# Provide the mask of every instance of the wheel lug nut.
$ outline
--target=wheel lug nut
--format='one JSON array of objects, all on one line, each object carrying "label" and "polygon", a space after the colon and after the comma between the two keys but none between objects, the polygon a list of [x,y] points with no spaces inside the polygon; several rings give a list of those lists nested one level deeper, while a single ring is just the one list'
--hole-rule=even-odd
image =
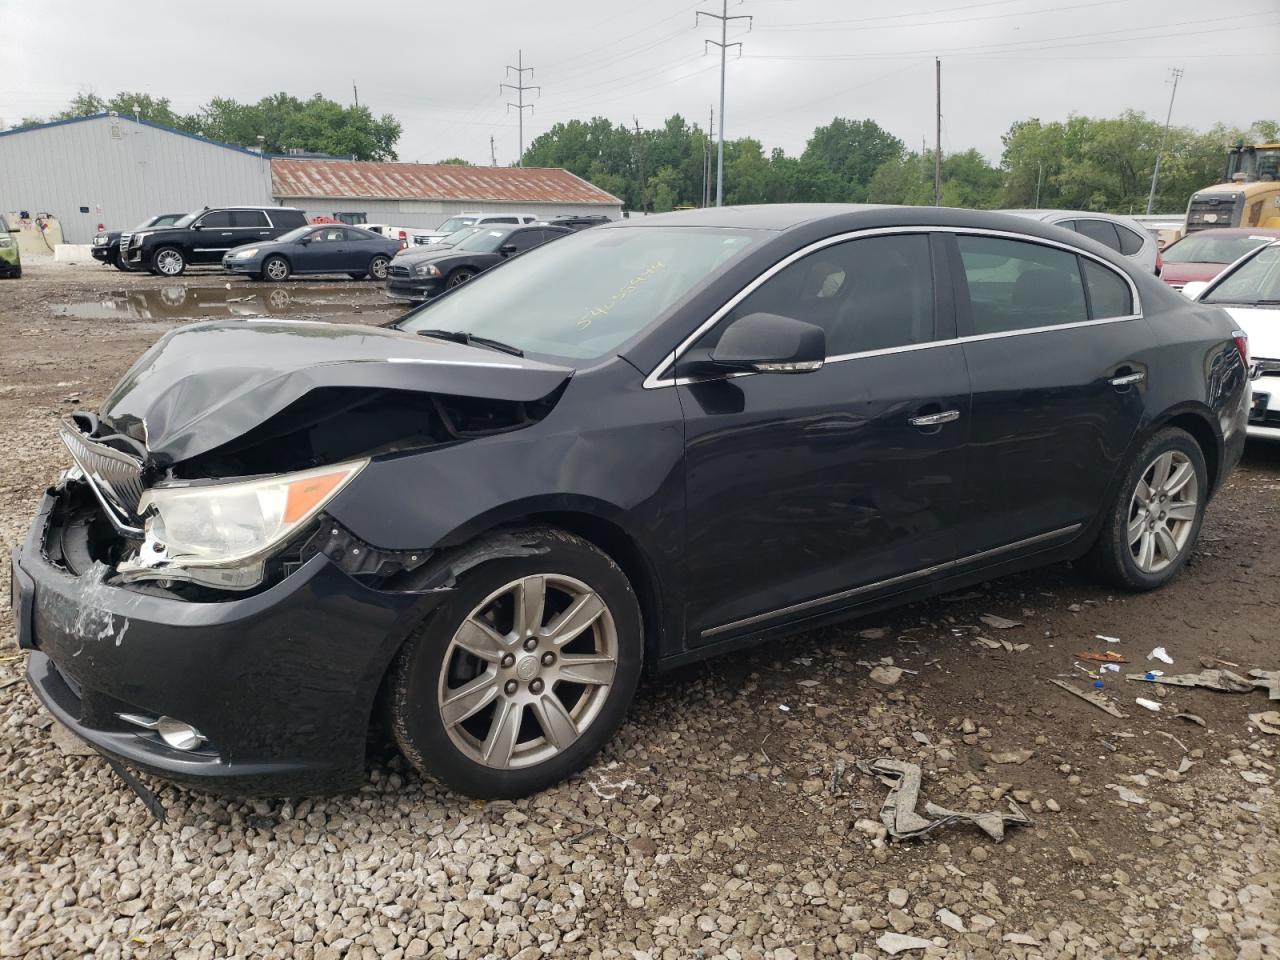
[{"label": "wheel lug nut", "polygon": [[543,681],[539,679],[534,679],[530,685],[530,691],[535,694],[538,694],[542,692],[544,686]]},{"label": "wheel lug nut", "polygon": [[517,682],[514,680],[509,680],[504,686],[504,693],[509,696],[513,695],[517,692],[518,686]]},{"label": "wheel lug nut", "polygon": [[525,640],[523,645],[525,650],[530,651],[534,650],[537,645],[537,641],[536,637],[530,637]]},{"label": "wheel lug nut", "polygon": [[509,668],[514,665],[515,659],[513,654],[507,653],[501,659],[501,666],[505,668]]},{"label": "wheel lug nut", "polygon": [[549,651],[542,655],[541,661],[544,666],[549,666],[555,661],[555,654]]}]

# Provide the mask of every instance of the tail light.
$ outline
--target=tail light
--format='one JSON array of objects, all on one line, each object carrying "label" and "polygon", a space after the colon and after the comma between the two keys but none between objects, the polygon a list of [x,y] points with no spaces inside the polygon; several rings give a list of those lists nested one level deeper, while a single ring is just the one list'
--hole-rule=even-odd
[{"label": "tail light", "polygon": [[402,229],[399,233],[399,240],[404,244],[407,240],[407,232]]},{"label": "tail light", "polygon": [[1162,272],[1163,262],[1161,254],[1158,250],[1157,252],[1155,266],[1155,275],[1160,276]]},{"label": "tail light", "polygon": [[1250,358],[1247,332],[1240,330],[1234,330],[1232,335],[1235,345],[1247,371],[1250,366]]}]

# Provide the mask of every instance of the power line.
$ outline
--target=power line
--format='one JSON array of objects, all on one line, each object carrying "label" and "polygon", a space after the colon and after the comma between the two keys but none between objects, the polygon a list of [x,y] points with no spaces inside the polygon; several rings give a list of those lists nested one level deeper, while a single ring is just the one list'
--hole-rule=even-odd
[{"label": "power line", "polygon": [[1151,215],[1158,183],[1161,161],[1165,148],[1171,121],[1172,111],[1178,82],[1184,72],[1181,67],[1170,68],[1172,88],[1169,105],[1159,150],[1157,154],[1146,211],[1147,215]]},{"label": "power line", "polygon": [[707,45],[716,46],[721,50],[720,75],[720,127],[717,143],[717,174],[716,207],[723,206],[723,166],[725,115],[725,82],[727,49],[731,46],[737,46],[741,57],[742,47],[741,42],[727,43],[727,25],[732,20],[747,19],[749,30],[753,23],[753,17],[749,15],[728,16],[727,11],[727,0],[722,0],[722,14],[716,14],[698,10],[694,22],[700,22],[699,18],[704,15],[721,22],[721,38],[719,42],[708,39],[704,39],[704,52]]},{"label": "power line", "polygon": [[519,145],[518,166],[523,167],[524,140],[523,135],[523,110],[527,107],[532,112],[534,108],[533,104],[525,104],[523,99],[525,90],[536,90],[541,96],[541,87],[536,85],[525,85],[523,76],[524,72],[529,72],[532,78],[534,67],[524,68],[522,60],[522,50],[518,50],[518,62],[516,66],[507,65],[508,77],[514,70],[518,81],[515,85],[505,82],[499,84],[499,93],[504,89],[509,89],[517,92],[518,102],[514,104],[507,102],[508,113],[510,108],[514,107],[518,110],[519,124]]}]

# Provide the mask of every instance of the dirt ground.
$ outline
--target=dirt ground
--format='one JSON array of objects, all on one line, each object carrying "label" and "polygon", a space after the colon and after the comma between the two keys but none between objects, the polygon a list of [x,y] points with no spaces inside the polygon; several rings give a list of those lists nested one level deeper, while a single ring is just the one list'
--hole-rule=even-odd
[{"label": "dirt ground", "polygon": [[[1189,569],[1169,588],[1142,596],[1112,595],[1063,565],[694,667],[646,684],[621,734],[583,776],[523,802],[477,803],[441,791],[388,752],[372,764],[366,786],[350,796],[245,802],[211,798],[147,779],[169,811],[159,824],[101,760],[62,737],[26,687],[7,606],[0,622],[0,957],[468,957],[777,958],[888,956],[893,933],[923,940],[901,957],[1280,957],[1280,738],[1262,733],[1248,715],[1280,708],[1264,691],[1236,694],[1128,682],[1108,673],[1104,689],[1126,716],[1119,720],[1049,684],[1054,677],[1088,688],[1074,653],[1102,649],[1124,654],[1135,671],[1198,672],[1204,664],[1280,670],[1275,559],[1280,553],[1280,446],[1255,445],[1212,505]],[[307,281],[266,288],[206,272],[164,282],[95,266],[31,265],[22,281],[0,283],[0,535],[11,546],[23,536],[40,492],[68,462],[54,432],[58,416],[78,404],[92,409],[129,365],[162,332],[188,319],[274,313],[321,318],[350,314],[372,323],[394,315],[374,283]],[[1003,809],[1011,798],[1033,819],[997,844],[970,824],[946,825],[920,841],[886,842],[878,813],[887,788],[854,764],[881,756],[919,763],[924,773],[920,800],[964,811]],[[907,671],[889,686],[869,677],[882,658]],[[992,613],[1021,624],[999,630],[979,619]],[[1146,659],[1163,645],[1173,665]],[[1138,696],[1158,702],[1159,713],[1134,704]]]}]

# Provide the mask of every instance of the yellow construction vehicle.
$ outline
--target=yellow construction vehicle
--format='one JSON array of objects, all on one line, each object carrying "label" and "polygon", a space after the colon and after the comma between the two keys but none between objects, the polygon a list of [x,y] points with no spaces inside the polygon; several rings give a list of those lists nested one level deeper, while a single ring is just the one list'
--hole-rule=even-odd
[{"label": "yellow construction vehicle", "polygon": [[1240,143],[1228,151],[1224,180],[1219,183],[1196,192],[1188,203],[1184,232],[1223,227],[1280,227],[1280,143],[1247,145]]}]

